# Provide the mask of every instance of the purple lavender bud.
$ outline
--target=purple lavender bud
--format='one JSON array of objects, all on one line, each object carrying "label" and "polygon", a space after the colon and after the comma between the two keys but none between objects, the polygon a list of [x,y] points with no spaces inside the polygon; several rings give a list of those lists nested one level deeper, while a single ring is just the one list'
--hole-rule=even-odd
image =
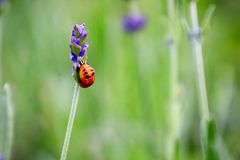
[{"label": "purple lavender bud", "polygon": [[126,32],[134,32],[138,31],[146,26],[146,17],[142,14],[129,14],[127,15],[123,18],[122,24],[123,28]]},{"label": "purple lavender bud", "polygon": [[87,32],[85,28],[85,24],[75,24],[72,30],[71,40],[70,47],[70,58],[73,63],[77,63],[84,55],[88,48],[87,33]]}]

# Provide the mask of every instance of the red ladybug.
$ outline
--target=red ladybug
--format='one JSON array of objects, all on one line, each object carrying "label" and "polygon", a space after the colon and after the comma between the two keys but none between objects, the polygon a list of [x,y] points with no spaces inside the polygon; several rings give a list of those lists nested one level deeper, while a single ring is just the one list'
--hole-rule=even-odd
[{"label": "red ladybug", "polygon": [[79,84],[82,88],[86,88],[90,86],[94,83],[95,79],[95,72],[93,68],[89,65],[85,63],[84,63],[80,65],[79,74]]}]

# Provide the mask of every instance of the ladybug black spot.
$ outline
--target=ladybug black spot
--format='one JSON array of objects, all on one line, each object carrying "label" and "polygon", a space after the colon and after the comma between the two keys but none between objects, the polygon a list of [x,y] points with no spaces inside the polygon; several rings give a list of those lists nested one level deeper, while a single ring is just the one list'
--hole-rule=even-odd
[{"label": "ladybug black spot", "polygon": [[94,76],[94,74],[96,73],[92,72],[92,76]]},{"label": "ladybug black spot", "polygon": [[86,75],[85,78],[86,79],[90,78],[90,76],[88,75]]},{"label": "ladybug black spot", "polygon": [[83,71],[84,72],[87,70],[84,68]]},{"label": "ladybug black spot", "polygon": [[87,75],[89,73],[85,72],[84,71],[84,75]]}]

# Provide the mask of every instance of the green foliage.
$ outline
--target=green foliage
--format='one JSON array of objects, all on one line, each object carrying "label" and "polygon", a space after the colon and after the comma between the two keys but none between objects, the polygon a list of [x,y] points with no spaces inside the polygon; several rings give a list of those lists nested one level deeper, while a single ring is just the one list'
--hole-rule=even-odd
[{"label": "green foliage", "polygon": [[209,160],[217,160],[219,159],[215,145],[216,145],[217,136],[216,125],[212,118],[208,120],[202,121],[201,128],[201,133],[202,137],[201,138],[201,142],[203,146],[204,150],[203,152],[204,156],[204,159]]}]

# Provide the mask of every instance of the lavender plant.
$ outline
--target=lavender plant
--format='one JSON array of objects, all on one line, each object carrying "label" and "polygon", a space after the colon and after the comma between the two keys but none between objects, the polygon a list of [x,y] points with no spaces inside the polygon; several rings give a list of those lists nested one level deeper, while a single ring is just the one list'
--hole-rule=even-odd
[{"label": "lavender plant", "polygon": [[80,88],[79,86],[80,81],[80,77],[79,73],[82,63],[86,63],[87,59],[87,53],[88,45],[87,32],[85,26],[85,24],[75,24],[72,30],[71,34],[70,53],[70,59],[72,62],[72,75],[76,81],[75,87],[74,90],[72,102],[70,114],[65,137],[61,155],[61,160],[65,160],[67,157],[68,148],[71,136],[71,133],[73,125],[77,107],[79,95]]},{"label": "lavender plant", "polygon": [[204,159],[219,159],[217,156],[216,152],[213,147],[214,147],[214,143],[216,136],[216,130],[215,125],[211,117],[210,116],[208,104],[207,94],[205,81],[205,77],[203,60],[202,53],[201,34],[201,30],[199,26],[198,21],[197,8],[196,1],[192,1],[190,4],[190,12],[192,27],[189,33],[192,44],[193,52],[195,60],[196,68],[196,75],[198,84],[199,96],[199,103],[201,114],[201,138],[202,147],[204,155]]},{"label": "lavender plant", "polygon": [[[229,160],[231,158],[225,153],[227,153],[225,148],[221,142],[220,136],[218,132],[217,131],[216,123],[211,115],[209,111],[208,101],[206,87],[206,82],[205,78],[204,67],[202,45],[201,36],[202,30],[198,22],[197,5],[197,1],[193,0],[190,4],[191,29],[189,31],[189,36],[191,41],[196,67],[196,76],[199,94],[199,103],[201,118],[201,123],[200,134],[203,154],[203,158],[207,160],[212,160],[223,159],[227,157],[228,157]],[[208,10],[207,15],[207,17],[204,23],[206,25],[209,21],[212,11],[213,13],[213,9],[212,7]]]}]

